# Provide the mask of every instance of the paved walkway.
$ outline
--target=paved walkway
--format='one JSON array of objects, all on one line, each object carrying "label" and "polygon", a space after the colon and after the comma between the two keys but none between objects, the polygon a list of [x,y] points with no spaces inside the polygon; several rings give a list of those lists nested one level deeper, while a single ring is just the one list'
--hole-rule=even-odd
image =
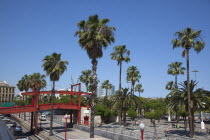
[{"label": "paved walkway", "polygon": [[[200,126],[200,123],[195,123],[196,127],[195,128],[195,134],[194,138],[192,138],[188,137],[188,128],[185,132],[183,121],[180,121],[179,126],[179,128],[172,128],[172,123],[176,123],[172,121],[170,122],[169,122],[165,120],[160,120],[160,122],[156,121],[157,132],[158,134],[158,138],[164,140],[186,140],[210,140],[210,135],[206,133],[206,130],[202,130]],[[133,122],[128,119],[128,125],[125,127],[120,127],[118,124],[114,123],[104,125],[100,126],[96,126],[95,129],[99,129],[116,133],[120,133],[124,135],[128,135],[137,138],[141,137],[140,136],[139,126],[138,126],[140,121],[143,121],[145,124],[145,140],[149,139],[149,140],[154,138],[154,128],[149,119],[145,119],[141,120],[142,119],[137,119],[137,123],[138,124],[134,125],[131,123]],[[70,128],[68,128],[67,134],[67,138],[70,139],[88,139],[89,137],[89,133],[81,131],[76,129]],[[54,123],[53,125],[55,134],[57,134],[63,137],[64,137],[64,121],[61,116],[56,116],[55,122],[57,120],[58,123]],[[48,120],[46,121],[42,121],[42,125],[45,129],[49,130],[49,122]],[[103,140],[107,140],[109,139],[105,138],[95,135],[95,138]],[[166,130],[171,130],[166,138],[165,131]],[[205,124],[205,128],[210,128],[210,124]]]},{"label": "paved walkway", "polygon": [[[70,140],[84,139],[86,140],[90,139],[90,134],[86,132],[71,128],[68,128],[67,131],[67,139]],[[60,136],[62,139],[62,137],[64,138],[65,133],[65,129],[64,125],[59,124],[54,122],[53,125],[53,133]],[[45,121],[42,121],[41,126],[42,127],[48,131],[44,132],[42,132],[43,135],[44,133],[46,137],[50,138],[49,135],[49,133],[45,133],[48,132],[49,132],[50,122],[49,120]],[[94,136],[95,138],[93,139],[98,140],[110,140],[110,139],[95,135]],[[22,121],[23,121],[27,124],[30,125],[29,120],[28,122],[28,112],[27,115],[27,120],[25,121],[24,121],[22,116],[22,119],[17,117],[19,119]],[[40,120],[39,123],[38,127],[40,127]],[[91,140],[93,140],[92,138]]]}]

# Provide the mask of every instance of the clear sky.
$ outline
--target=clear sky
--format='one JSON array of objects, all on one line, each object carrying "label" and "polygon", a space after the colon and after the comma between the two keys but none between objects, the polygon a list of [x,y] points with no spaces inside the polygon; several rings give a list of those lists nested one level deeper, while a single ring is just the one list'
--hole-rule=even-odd
[{"label": "clear sky", "polygon": [[[115,85],[115,89],[118,89],[119,77],[119,68],[116,61],[111,60],[110,53],[113,52],[113,47],[119,45],[126,45],[131,52],[130,56],[131,60],[128,64],[123,63],[122,82],[122,87],[130,87],[130,83],[126,83],[126,71],[128,67],[134,65],[140,70],[142,78],[139,80],[145,91],[141,95],[144,97],[165,97],[169,92],[164,88],[168,81],[174,80],[173,76],[167,74],[168,64],[175,61],[183,62],[184,67],[186,59],[181,57],[182,49],[172,49],[171,39],[175,38],[174,33],[183,29],[190,27],[196,30],[202,30],[202,39],[206,44],[204,50],[198,54],[191,50],[190,53],[190,71],[194,70],[198,70],[197,76],[198,86],[210,91],[210,67],[209,63],[210,57],[210,0],[0,0],[0,81],[6,81],[11,85],[15,86],[24,74],[31,74],[35,72],[39,72],[45,74],[42,67],[42,59],[47,55],[57,52],[62,54],[62,60],[69,60],[68,70],[64,73],[56,84],[56,89],[68,88],[71,83],[71,76],[76,84],[76,82],[82,70],[91,69],[91,62],[86,53],[78,44],[78,38],[73,36],[77,29],[77,23],[81,20],[85,20],[91,15],[98,14],[100,18],[110,18],[109,26],[113,26],[116,28],[115,37],[115,43],[111,44],[104,52],[103,58],[99,59],[97,72],[99,81],[109,80]],[[186,78],[185,74],[178,76],[179,82],[183,82]],[[47,90],[51,90],[51,83],[48,78]],[[195,79],[195,75],[191,72],[191,79]],[[15,91],[19,94],[19,89]]]}]

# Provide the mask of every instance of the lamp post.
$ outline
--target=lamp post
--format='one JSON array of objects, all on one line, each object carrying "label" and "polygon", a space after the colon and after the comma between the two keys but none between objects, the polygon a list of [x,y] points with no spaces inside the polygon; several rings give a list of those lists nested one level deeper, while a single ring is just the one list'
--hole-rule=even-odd
[{"label": "lamp post", "polygon": [[141,133],[141,140],[144,140],[144,132],[145,124],[141,121],[139,125]]},{"label": "lamp post", "polygon": [[[195,81],[197,82],[196,77],[196,73],[199,72],[198,70],[192,70],[194,71],[191,71],[195,73]],[[197,84],[196,85],[196,91],[197,89]]]},{"label": "lamp post", "polygon": [[65,126],[65,136],[64,140],[67,140],[67,119],[70,118],[70,117],[71,116],[66,114],[64,117],[66,121]]}]

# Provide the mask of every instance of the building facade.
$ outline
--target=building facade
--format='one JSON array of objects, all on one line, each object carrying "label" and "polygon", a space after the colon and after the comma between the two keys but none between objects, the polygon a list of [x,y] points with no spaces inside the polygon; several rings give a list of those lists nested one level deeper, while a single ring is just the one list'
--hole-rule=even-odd
[{"label": "building facade", "polygon": [[[99,98],[104,97],[105,97],[106,93],[106,89],[103,89],[101,83],[98,87],[97,85],[97,97],[101,97]],[[112,85],[112,88],[107,90],[107,96],[109,97],[113,95],[114,95],[115,91],[115,87],[116,86]]]},{"label": "building facade", "polygon": [[4,102],[12,102],[14,100],[15,92],[15,87],[14,86],[10,86],[9,83],[8,85],[6,81],[0,81],[0,104],[2,104]]}]

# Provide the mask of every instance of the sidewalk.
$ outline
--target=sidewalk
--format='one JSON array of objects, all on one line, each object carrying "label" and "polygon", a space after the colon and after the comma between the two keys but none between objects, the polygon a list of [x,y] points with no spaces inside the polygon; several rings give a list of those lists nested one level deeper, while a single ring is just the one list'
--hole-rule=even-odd
[{"label": "sidewalk", "polygon": [[[97,140],[111,140],[100,136],[94,135],[95,138],[90,138],[90,134],[86,132],[71,128],[68,128],[67,131],[67,139],[70,140],[75,140],[79,139],[82,140],[80,139],[91,140],[89,139],[94,140],[92,139]],[[61,138],[59,139],[64,139],[65,131],[65,127],[63,125],[53,122],[53,132],[54,134],[59,136]],[[42,121],[41,123],[41,127],[45,129],[49,132],[50,122],[49,120],[45,121]],[[53,139],[54,136],[51,136],[49,137],[49,133],[48,133],[44,131],[40,132],[45,135],[45,136],[51,139]],[[25,120],[17,117],[19,120],[30,126],[30,124],[28,120],[24,121]],[[40,119],[39,121],[38,128],[40,127]],[[27,120],[28,118],[28,113],[26,118]],[[58,138],[59,137],[55,138],[58,139]]]}]

